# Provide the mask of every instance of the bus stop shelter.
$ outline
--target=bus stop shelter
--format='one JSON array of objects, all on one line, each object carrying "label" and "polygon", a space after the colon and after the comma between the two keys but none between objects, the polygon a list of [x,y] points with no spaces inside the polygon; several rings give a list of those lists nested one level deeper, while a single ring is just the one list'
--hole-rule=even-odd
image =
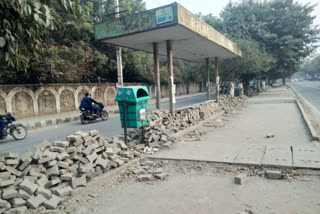
[{"label": "bus stop shelter", "polygon": [[210,90],[209,59],[215,59],[216,89],[216,100],[219,101],[219,88],[218,59],[224,59],[237,57],[241,56],[241,52],[235,44],[196,16],[177,3],[172,4],[149,10],[123,16],[117,19],[104,22],[95,25],[95,40],[114,45],[143,51],[153,53],[154,57],[154,68],[156,76],[156,94],[157,108],[160,109],[160,99],[161,97],[160,84],[159,55],[167,55],[170,111],[174,117],[175,111],[175,104],[173,64],[173,57],[176,58],[196,62],[202,62],[206,63],[207,80],[208,88],[207,86],[208,99],[210,99]]}]

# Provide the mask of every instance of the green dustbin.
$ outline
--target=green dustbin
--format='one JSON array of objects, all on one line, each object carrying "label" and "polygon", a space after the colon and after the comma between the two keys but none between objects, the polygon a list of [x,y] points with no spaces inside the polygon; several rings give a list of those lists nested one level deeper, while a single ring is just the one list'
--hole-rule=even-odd
[{"label": "green dustbin", "polygon": [[115,100],[118,103],[120,115],[122,128],[124,128],[124,123],[123,106],[122,101],[123,103],[123,99],[125,99],[126,107],[126,114],[127,128],[137,128],[141,126],[147,125],[148,121],[147,118],[147,114],[148,100],[150,100],[150,96],[148,90],[146,86],[137,86],[135,87],[128,87],[118,88],[118,91]]}]

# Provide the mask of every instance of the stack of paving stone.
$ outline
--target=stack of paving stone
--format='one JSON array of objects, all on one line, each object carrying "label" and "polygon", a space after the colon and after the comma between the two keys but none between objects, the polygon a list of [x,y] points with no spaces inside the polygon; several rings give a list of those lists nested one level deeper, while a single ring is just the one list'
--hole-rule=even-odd
[{"label": "stack of paving stone", "polygon": [[96,130],[88,132],[83,132],[79,131],[74,134],[67,137],[65,141],[56,141],[52,144],[46,141],[36,148],[35,152],[29,152],[20,158],[17,154],[11,153],[4,153],[0,154],[0,213],[23,213],[28,209],[36,209],[41,206],[51,209],[56,209],[65,196],[72,194],[73,190],[81,186],[85,186],[93,177],[98,176],[109,170],[123,165],[136,156],[140,156],[140,153],[128,149],[128,148],[121,139],[115,137],[110,139],[104,137]]},{"label": "stack of paving stone", "polygon": [[155,110],[150,114],[148,116],[149,125],[144,128],[144,141],[141,140],[142,132],[141,128],[136,129],[129,132],[129,141],[128,146],[137,150],[143,150],[146,144],[153,148],[169,148],[175,142],[175,138],[171,136],[174,135],[173,134],[192,126],[193,126],[204,120],[221,113],[228,113],[237,106],[243,102],[243,97],[221,96],[219,104],[213,101],[209,101],[199,104],[188,107],[177,111],[175,118],[172,117],[169,111],[165,111]]},{"label": "stack of paving stone", "polygon": [[168,173],[164,171],[163,167],[158,163],[146,160],[141,162],[140,163],[138,166],[128,169],[128,172],[134,175],[139,182],[147,181],[162,180],[166,179],[169,175]]}]

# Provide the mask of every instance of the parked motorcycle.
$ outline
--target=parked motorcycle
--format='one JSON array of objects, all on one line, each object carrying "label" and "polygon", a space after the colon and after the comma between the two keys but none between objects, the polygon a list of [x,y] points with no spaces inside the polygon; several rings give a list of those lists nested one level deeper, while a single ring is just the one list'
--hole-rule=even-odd
[{"label": "parked motorcycle", "polygon": [[92,112],[89,110],[83,108],[79,109],[81,110],[80,119],[82,124],[87,124],[91,121],[92,121],[96,120],[100,118],[104,121],[108,120],[109,116],[108,112],[104,109],[104,105],[101,103],[97,103],[99,104],[95,104],[95,107],[97,107],[97,111],[96,115],[92,115]]},{"label": "parked motorcycle", "polygon": [[13,114],[9,112],[4,118],[6,121],[4,129],[4,135],[0,140],[4,139],[9,135],[10,135],[16,140],[23,140],[27,135],[27,128],[23,125],[19,123],[12,123],[17,120],[16,119]]}]

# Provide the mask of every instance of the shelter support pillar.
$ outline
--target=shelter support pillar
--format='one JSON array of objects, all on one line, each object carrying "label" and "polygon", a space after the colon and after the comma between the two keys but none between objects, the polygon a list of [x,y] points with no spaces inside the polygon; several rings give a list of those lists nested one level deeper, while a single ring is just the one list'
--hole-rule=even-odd
[{"label": "shelter support pillar", "polygon": [[[124,87],[123,82],[123,76],[122,59],[122,48],[117,46],[116,48],[117,64],[117,73],[118,87]],[[119,0],[115,0],[114,2],[115,6],[115,18],[118,19],[120,18],[119,9]]]},{"label": "shelter support pillar", "polygon": [[207,99],[210,100],[210,79],[209,64],[209,58],[206,58],[206,65],[207,79],[207,85],[208,83],[207,88]]},{"label": "shelter support pillar", "polygon": [[159,109],[160,109],[161,90],[160,83],[160,73],[159,64],[158,47],[158,43],[153,43],[153,48],[154,66],[155,77],[156,83],[155,82],[156,88],[156,108]]},{"label": "shelter support pillar", "polygon": [[216,84],[216,102],[219,102],[219,79],[218,64],[218,57],[215,57],[215,68]]},{"label": "shelter support pillar", "polygon": [[173,67],[173,63],[172,46],[172,42],[171,40],[167,40],[166,42],[167,50],[167,56],[168,72],[168,76],[169,94],[169,99],[170,111],[172,116],[175,117],[175,102],[174,85],[174,80]]}]

